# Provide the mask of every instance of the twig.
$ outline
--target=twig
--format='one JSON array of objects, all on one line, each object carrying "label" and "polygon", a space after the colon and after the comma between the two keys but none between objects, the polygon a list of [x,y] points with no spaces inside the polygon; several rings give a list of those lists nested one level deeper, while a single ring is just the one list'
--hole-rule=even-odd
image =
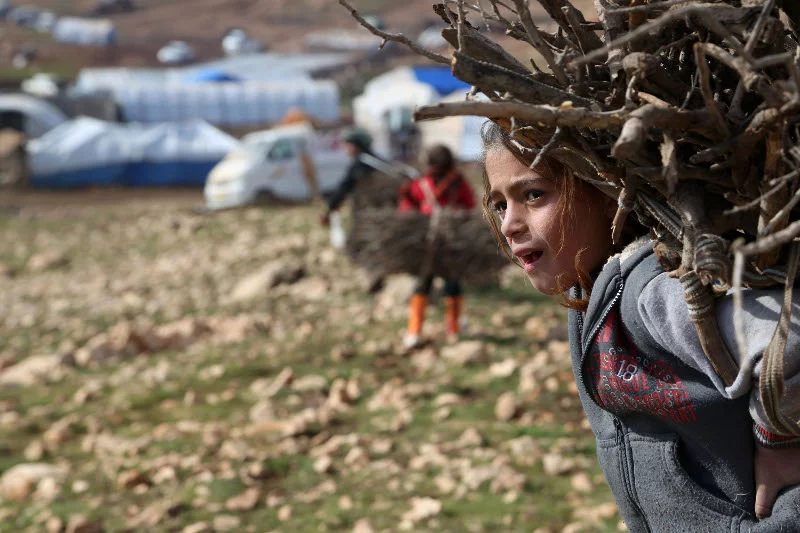
[{"label": "twig", "polygon": [[558,81],[564,86],[569,86],[569,79],[564,71],[555,59],[549,47],[544,41],[541,34],[532,19],[528,5],[527,0],[513,0],[517,14],[526,32],[530,38],[533,45],[536,49],[543,57]]},{"label": "twig", "polygon": [[552,136],[550,140],[539,152],[536,156],[532,163],[530,164],[529,168],[534,169],[538,166],[541,162],[555,146],[560,139],[562,132],[561,127],[556,127],[555,131]]},{"label": "twig", "polygon": [[[627,113],[618,111],[610,112],[597,112],[582,108],[557,107],[542,105],[533,105],[507,101],[500,102],[468,102],[440,103],[429,106],[420,107],[414,114],[415,120],[429,120],[442,118],[448,116],[480,116],[490,118],[508,118],[512,117],[537,124],[543,127],[583,127],[597,129],[606,129],[619,128],[624,124]],[[698,116],[691,120],[703,120]]]},{"label": "twig", "polygon": [[711,113],[717,125],[717,127],[724,136],[728,136],[730,132],[724,118],[721,113],[714,99],[710,81],[710,73],[703,48],[700,43],[695,43],[694,47],[695,59],[699,75],[701,92],[705,101],[706,107]]},{"label": "twig", "polygon": [[383,38],[384,42],[391,41],[397,42],[406,46],[416,53],[428,58],[436,62],[449,65],[451,61],[446,57],[424,48],[416,44],[402,34],[391,34],[378,29],[367,21],[345,0],[339,0],[340,5],[349,10],[351,15],[364,27],[377,36]]},{"label": "twig", "polygon": [[[710,17],[717,22],[728,19],[725,14],[734,13],[738,16],[745,9],[719,4],[712,7],[701,5],[692,5],[666,13],[660,17],[639,27],[635,30],[627,33],[607,44],[603,47],[572,61],[573,66],[581,66],[590,62],[598,62],[604,54],[638,40],[645,38],[652,32],[660,29],[672,23],[687,17],[704,16]],[[708,11],[713,9],[713,13]]]},{"label": "twig", "polygon": [[[616,8],[610,11],[615,14],[646,13],[657,10],[663,10],[677,5],[691,3],[696,0],[665,0],[660,2],[655,2],[631,7],[621,8]],[[707,0],[707,3],[711,3],[719,0]]]}]

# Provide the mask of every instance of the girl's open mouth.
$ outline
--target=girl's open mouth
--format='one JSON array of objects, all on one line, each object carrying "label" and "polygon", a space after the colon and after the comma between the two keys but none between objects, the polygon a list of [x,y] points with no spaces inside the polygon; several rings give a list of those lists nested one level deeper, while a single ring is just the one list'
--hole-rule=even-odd
[{"label": "girl's open mouth", "polygon": [[542,257],[543,253],[542,251],[536,251],[520,256],[520,257],[523,262],[523,265],[526,271],[533,268],[536,262]]}]

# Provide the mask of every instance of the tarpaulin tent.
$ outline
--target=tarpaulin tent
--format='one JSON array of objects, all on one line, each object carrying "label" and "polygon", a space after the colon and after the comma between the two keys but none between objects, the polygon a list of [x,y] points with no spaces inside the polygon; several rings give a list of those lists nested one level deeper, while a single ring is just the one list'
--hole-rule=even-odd
[{"label": "tarpaulin tent", "polygon": [[116,45],[118,38],[118,34],[115,25],[109,20],[103,20],[89,19],[74,17],[63,17],[58,20],[52,30],[53,38],[57,41],[62,43],[92,46],[107,46]]},{"label": "tarpaulin tent", "polygon": [[355,123],[368,131],[373,138],[375,152],[388,158],[393,152],[390,142],[393,117],[402,116],[410,117],[414,109],[420,106],[433,104],[441,99],[442,95],[450,94],[461,89],[465,92],[470,87],[453,77],[448,67],[401,67],[375,77],[366,84],[364,92],[353,100],[353,114]]},{"label": "tarpaulin tent", "polygon": [[103,185],[138,186],[202,186],[210,170],[239,144],[237,140],[205,122],[197,120],[179,123],[169,123],[153,125],[112,123],[84,117],[64,123],[28,145],[31,186],[50,188],[70,188]]},{"label": "tarpaulin tent", "polygon": [[319,122],[337,122],[340,117],[338,85],[330,81],[288,81],[282,82],[205,83],[187,83],[170,85],[144,84],[115,87],[111,89],[126,120],[134,122],[164,122],[200,119],[216,125],[231,126],[255,126],[279,122],[289,109],[301,109]]},{"label": "tarpaulin tent", "polygon": [[[426,151],[434,145],[442,144],[448,147],[460,161],[480,161],[482,154],[481,129],[486,120],[482,117],[472,116],[452,116],[437,120],[418,122],[420,133],[420,142],[422,150]],[[466,100],[463,91],[459,91],[440,100],[442,102],[457,102]],[[489,100],[484,97],[476,96],[477,99]]]},{"label": "tarpaulin tent", "polygon": [[21,131],[31,138],[39,137],[67,120],[67,116],[57,107],[47,101],[31,96],[23,94],[0,94],[0,123],[5,127],[12,127]]}]

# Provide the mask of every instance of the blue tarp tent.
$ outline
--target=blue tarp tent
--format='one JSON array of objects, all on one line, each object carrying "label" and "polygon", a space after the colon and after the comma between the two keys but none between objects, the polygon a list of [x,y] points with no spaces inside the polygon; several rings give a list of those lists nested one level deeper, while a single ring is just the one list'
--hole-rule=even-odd
[{"label": "blue tarp tent", "polygon": [[191,82],[204,83],[211,82],[215,83],[224,82],[239,82],[240,80],[224,71],[216,68],[205,68],[197,70],[191,72],[184,77],[184,81]]},{"label": "blue tarp tent", "polygon": [[28,146],[32,186],[44,188],[74,188],[92,186],[203,186],[210,170],[239,144],[237,140],[203,121],[196,120],[179,123],[168,123],[155,125],[110,123],[85,117],[81,117],[64,123],[40,138],[30,142]]},{"label": "blue tarp tent", "polygon": [[412,72],[417,80],[432,87],[442,96],[449,95],[460,90],[469,90],[471,86],[453,76],[449,67],[427,66],[420,66],[418,67],[411,67]]}]

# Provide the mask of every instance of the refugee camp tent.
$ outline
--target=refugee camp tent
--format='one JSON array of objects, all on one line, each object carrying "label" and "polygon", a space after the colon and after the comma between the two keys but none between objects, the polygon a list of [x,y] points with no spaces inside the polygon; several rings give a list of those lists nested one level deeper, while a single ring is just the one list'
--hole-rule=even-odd
[{"label": "refugee camp tent", "polygon": [[57,41],[62,43],[92,46],[111,46],[117,43],[118,37],[117,29],[111,20],[102,20],[73,17],[63,17],[57,21],[52,30],[53,38]]},{"label": "refugee camp tent", "polygon": [[43,135],[67,120],[67,116],[53,104],[35,97],[23,94],[0,94],[0,126],[16,129],[26,134],[28,138],[35,138]]},{"label": "refugee camp tent", "polygon": [[133,186],[202,186],[210,170],[240,143],[236,139],[200,120],[152,125],[111,123],[85,117],[81,117],[64,123],[28,145],[29,164],[31,175],[30,184],[35,187],[56,188],[69,188],[104,185]]},{"label": "refugee camp tent", "polygon": [[393,153],[390,144],[390,132],[392,127],[397,127],[392,119],[399,116],[411,116],[413,109],[420,106],[432,104],[440,100],[443,95],[448,95],[459,89],[468,90],[469,86],[453,77],[448,67],[434,67],[402,67],[373,78],[366,84],[364,92],[353,100],[353,115],[355,123],[369,132],[373,138],[374,150],[380,155],[388,157]]},{"label": "refugee camp tent", "polygon": [[[420,131],[420,142],[422,150],[426,151],[434,145],[441,144],[447,146],[460,161],[480,161],[482,153],[481,129],[486,119],[482,117],[470,116],[451,116],[443,119],[419,122],[418,127]],[[440,100],[442,102],[457,102],[465,100],[465,95],[461,90]]]},{"label": "refugee camp tent", "polygon": [[319,122],[335,122],[339,120],[339,91],[335,83],[328,81],[308,81],[304,82],[193,83],[179,84],[167,86],[129,86],[114,89],[114,94],[126,120],[149,123],[201,119],[216,125],[231,126],[250,126],[268,124],[279,121],[289,109],[301,109]]},{"label": "refugee camp tent", "polygon": [[210,83],[233,82],[240,82],[239,78],[233,76],[221,69],[212,67],[208,67],[192,71],[186,74],[184,81],[198,83]]}]

